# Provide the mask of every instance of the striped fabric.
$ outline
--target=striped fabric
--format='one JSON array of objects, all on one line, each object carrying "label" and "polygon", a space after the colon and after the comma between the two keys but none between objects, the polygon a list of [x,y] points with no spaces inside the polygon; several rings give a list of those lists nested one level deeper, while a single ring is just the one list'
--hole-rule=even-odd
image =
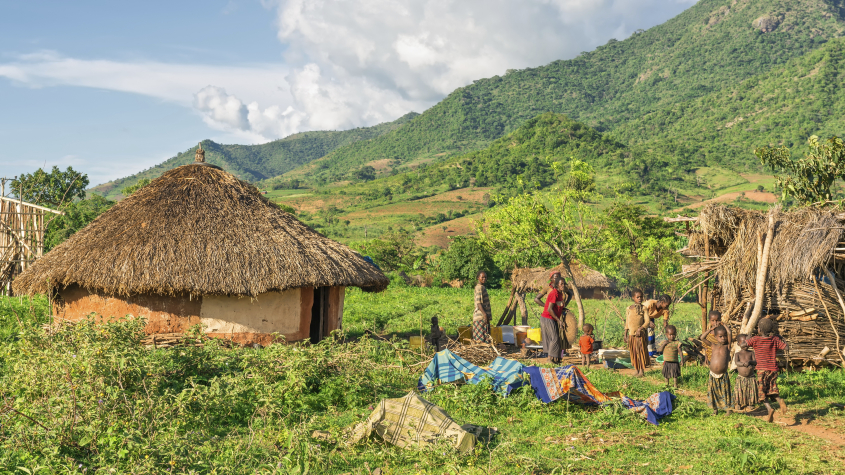
[{"label": "striped fabric", "polygon": [[525,384],[523,373],[523,365],[517,361],[497,357],[489,367],[479,367],[467,361],[448,350],[444,350],[436,354],[418,382],[418,390],[423,391],[428,391],[438,384],[461,381],[476,385],[486,377],[491,379],[495,391],[504,396],[508,395],[512,390]]},{"label": "striped fabric", "polygon": [[748,347],[754,349],[755,358],[757,362],[756,367],[757,371],[770,371],[777,372],[778,368],[776,360],[776,350],[785,350],[787,345],[777,336],[767,337],[755,336],[747,340]]}]

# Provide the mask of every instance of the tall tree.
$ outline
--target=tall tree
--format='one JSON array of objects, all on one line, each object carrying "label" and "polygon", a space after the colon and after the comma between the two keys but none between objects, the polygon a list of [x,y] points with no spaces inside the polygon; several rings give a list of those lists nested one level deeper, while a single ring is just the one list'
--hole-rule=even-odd
[{"label": "tall tree", "polygon": [[518,254],[533,248],[542,248],[555,254],[562,264],[572,287],[578,310],[578,323],[580,328],[584,325],[585,314],[582,299],[572,271],[572,265],[576,260],[592,264],[606,259],[610,251],[608,244],[610,240],[600,216],[593,211],[592,207],[583,201],[583,193],[569,190],[517,195],[484,215],[484,220],[477,223],[476,230],[481,241],[502,251]]},{"label": "tall tree", "polygon": [[833,200],[834,194],[833,187],[837,179],[845,175],[845,144],[842,139],[834,136],[821,143],[818,136],[813,135],[808,140],[811,152],[803,158],[795,160],[791,159],[789,149],[783,146],[778,148],[764,147],[754,150],[761,163],[770,167],[776,171],[775,177],[777,185],[783,190],[782,195],[784,199],[788,196],[804,204],[809,204]]},{"label": "tall tree", "polygon": [[76,171],[69,167],[63,172],[57,166],[53,166],[52,170],[49,174],[40,168],[31,174],[22,174],[11,182],[12,190],[21,198],[26,201],[43,206],[57,207],[63,203],[71,201],[75,198],[84,199],[86,189],[89,183],[87,175]]}]

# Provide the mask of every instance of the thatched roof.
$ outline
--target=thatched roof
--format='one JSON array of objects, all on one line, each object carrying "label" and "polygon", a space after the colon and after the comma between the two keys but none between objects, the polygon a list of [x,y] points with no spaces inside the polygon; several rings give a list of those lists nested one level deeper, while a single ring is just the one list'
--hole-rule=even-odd
[{"label": "thatched roof", "polygon": [[[769,260],[768,284],[777,289],[791,282],[803,281],[815,270],[827,265],[843,235],[842,215],[832,211],[808,208],[802,208],[786,212],[779,207],[773,207],[768,213],[774,218],[775,226]],[[704,256],[704,235],[710,239],[711,256],[719,257],[717,273],[722,290],[727,298],[737,298],[741,295],[742,287],[755,284],[757,271],[758,237],[766,233],[768,216],[763,212],[712,204],[704,208],[699,214],[698,221],[701,232],[692,234],[689,247]]]},{"label": "thatched roof", "polygon": [[[561,264],[553,269],[537,268],[518,268],[513,270],[512,277],[512,286],[520,292],[531,292],[538,291],[548,286],[550,274],[555,270],[560,271],[562,276],[568,277]],[[605,276],[599,272],[579,263],[573,263],[571,267],[575,278],[575,283],[579,289],[610,289],[615,285]]]},{"label": "thatched roof", "polygon": [[63,288],[72,285],[126,296],[137,294],[243,295],[254,296],[266,292],[309,286],[355,286],[372,291],[384,290],[389,281],[380,271],[346,246],[323,236],[263,197],[256,188],[213,165],[195,163],[170,170],[113,207],[35,263],[13,283],[17,294],[45,293],[49,287]]}]

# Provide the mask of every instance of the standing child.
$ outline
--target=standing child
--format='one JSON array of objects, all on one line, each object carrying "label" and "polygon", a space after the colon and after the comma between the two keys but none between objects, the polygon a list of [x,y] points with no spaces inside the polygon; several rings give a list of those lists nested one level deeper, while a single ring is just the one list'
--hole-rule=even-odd
[{"label": "standing child", "polygon": [[[732,394],[730,383],[730,377],[727,371],[729,366],[731,341],[729,332],[726,327],[721,324],[710,329],[700,336],[705,345],[711,346],[710,370],[708,381],[707,403],[716,415],[720,409],[729,414],[733,411]],[[716,340],[713,344],[706,338],[712,332]]]},{"label": "standing child", "polygon": [[594,327],[590,324],[585,324],[583,327],[583,334],[579,340],[582,366],[585,363],[588,369],[591,364],[591,359],[593,351],[593,346],[594,340],[593,335]]},{"label": "standing child", "polygon": [[734,390],[734,402],[738,411],[759,404],[757,379],[754,373],[754,367],[757,363],[754,359],[754,354],[748,350],[747,335],[741,333],[737,338],[737,343],[740,349],[734,356],[734,364],[736,365],[738,374],[736,380]]},{"label": "standing child", "polygon": [[[713,329],[719,326],[723,325],[721,318],[721,313],[715,310],[711,310],[708,315],[709,322],[708,329]],[[705,364],[708,365],[710,364],[711,355],[712,351],[712,344],[716,343],[716,339],[714,334],[707,332],[709,333],[704,333],[709,336],[707,336],[707,341],[709,341],[710,345],[705,344],[704,348],[705,352]]]},{"label": "standing child", "polygon": [[649,325],[650,320],[642,305],[643,293],[638,290],[634,290],[632,297],[635,303],[627,308],[626,316],[625,337],[630,355],[630,360],[636,371],[635,377],[640,377],[644,376],[645,368],[650,365],[650,359],[647,348],[647,337],[646,330]]},{"label": "standing child", "polygon": [[775,335],[776,329],[776,324],[771,318],[761,318],[758,323],[758,336],[747,339],[747,346],[754,349],[758,380],[758,398],[764,403],[768,413],[768,422],[773,422],[774,410],[768,400],[774,398],[778,403],[784,415],[787,411],[787,406],[779,394],[777,383],[778,370],[776,358],[776,350],[788,350],[788,345],[781,338]]},{"label": "standing child", "polygon": [[663,316],[663,326],[664,333],[669,319],[669,308],[672,300],[670,296],[664,294],[657,299],[648,300],[642,303],[644,311],[648,316],[650,320],[650,324],[646,330],[648,344],[647,344],[649,356],[657,356],[660,354],[655,345],[656,323],[658,317]]},{"label": "standing child", "polygon": [[677,334],[676,326],[670,325],[665,325],[665,333],[667,340],[661,343],[660,348],[664,360],[662,373],[666,381],[667,386],[672,378],[675,388],[678,388],[678,381],[681,375],[681,369],[679,356],[681,353],[681,346],[680,342],[676,340]]}]

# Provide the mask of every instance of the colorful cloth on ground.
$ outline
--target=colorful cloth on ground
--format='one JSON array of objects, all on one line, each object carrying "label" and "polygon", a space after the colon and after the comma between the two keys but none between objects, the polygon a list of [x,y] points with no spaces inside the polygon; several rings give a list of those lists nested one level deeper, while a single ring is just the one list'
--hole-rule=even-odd
[{"label": "colorful cloth on ground", "polygon": [[[477,284],[475,287],[474,304],[475,302],[473,317],[473,321],[482,319],[486,321],[492,318],[491,306],[489,296],[485,286],[481,284]],[[486,315],[485,315],[478,309],[479,305],[483,310]]]},{"label": "colorful cloth on ground", "polygon": [[579,339],[579,347],[581,354],[589,355],[593,353],[593,344],[595,340],[592,336],[588,335],[582,335]]},{"label": "colorful cloth on ground", "polygon": [[560,358],[561,352],[562,351],[560,334],[558,321],[548,318],[540,318],[540,324],[542,335],[542,341],[543,351],[546,352],[549,358]]},{"label": "colorful cloth on ground", "polygon": [[448,350],[444,350],[435,354],[431,362],[418,382],[418,390],[423,391],[428,391],[438,384],[462,381],[472,384],[477,384],[487,377],[491,379],[495,391],[504,396],[508,395],[512,390],[525,384],[522,364],[514,360],[510,360],[500,357],[496,358],[489,367],[479,367],[467,361]]},{"label": "colorful cloth on ground", "polygon": [[778,368],[776,358],[776,350],[785,350],[786,346],[782,339],[777,336],[770,337],[754,336],[746,340],[748,347],[754,349],[755,358],[757,362],[756,368],[758,371],[772,371],[777,372]]},{"label": "colorful cloth on ground", "polygon": [[717,378],[711,372],[708,379],[707,394],[707,403],[710,408],[714,410],[733,410],[731,385],[730,384],[730,376],[726,373]]},{"label": "colorful cloth on ground", "polygon": [[663,349],[663,362],[680,362],[679,357],[678,359],[681,346],[681,342],[676,340],[667,342]]},{"label": "colorful cloth on ground", "polygon": [[761,402],[765,402],[767,397],[779,397],[779,389],[777,383],[778,371],[760,371],[758,368],[757,375],[759,380],[758,385],[758,397]]},{"label": "colorful cloth on ground", "polygon": [[655,334],[653,329],[649,327],[647,330],[647,338],[648,342],[647,345],[648,353],[650,357],[658,356],[659,352],[656,350],[655,341]]},{"label": "colorful cloth on ground", "polygon": [[646,349],[645,343],[644,341],[645,337],[631,334],[628,339],[628,348],[630,355],[630,359],[633,366],[638,372],[643,372],[650,364],[650,358]]},{"label": "colorful cloth on ground", "polygon": [[402,448],[413,446],[425,446],[444,439],[463,454],[472,451],[478,439],[491,435],[485,428],[469,424],[461,426],[456,422],[441,408],[423,399],[412,391],[402,398],[392,399],[383,399],[378,406],[366,420],[347,430],[343,444],[351,445],[375,433],[387,442]]},{"label": "colorful cloth on ground", "polygon": [[567,365],[559,368],[539,368],[535,366],[529,366],[523,367],[523,371],[529,375],[531,385],[538,399],[545,403],[549,403],[561,398],[565,398],[573,402],[581,404],[600,404],[609,400],[607,396],[597,390],[575,365]]},{"label": "colorful cloth on ground", "polygon": [[734,388],[734,393],[733,402],[738,407],[743,408],[756,405],[760,402],[759,397],[757,380],[755,376],[745,377],[741,375],[737,375]]},{"label": "colorful cloth on ground", "polygon": [[681,368],[679,362],[664,362],[662,372],[663,377],[667,379],[678,378],[681,376]]},{"label": "colorful cloth on ground", "polygon": [[625,406],[644,417],[652,424],[658,425],[660,419],[672,413],[675,396],[669,392],[661,392],[653,394],[643,401],[639,401],[631,399],[621,394],[622,401]]},{"label": "colorful cloth on ground", "polygon": [[492,338],[490,335],[490,331],[489,322],[486,320],[472,320],[472,337],[474,341],[481,342],[492,342]]}]

